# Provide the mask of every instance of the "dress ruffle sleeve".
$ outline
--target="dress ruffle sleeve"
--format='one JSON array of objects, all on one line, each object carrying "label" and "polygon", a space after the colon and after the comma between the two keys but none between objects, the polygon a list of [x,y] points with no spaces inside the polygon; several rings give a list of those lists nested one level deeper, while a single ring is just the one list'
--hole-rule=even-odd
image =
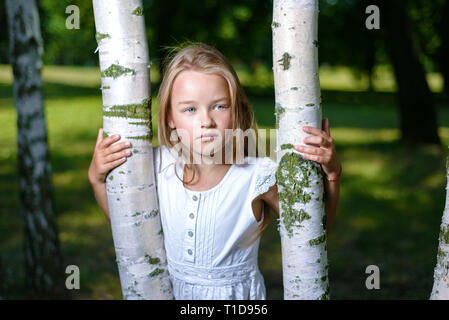
[{"label": "dress ruffle sleeve", "polygon": [[276,182],[276,176],[275,176],[278,164],[272,160],[272,159],[268,157],[264,157],[258,159],[256,170],[256,176],[255,187],[253,195],[253,199],[262,194],[267,192],[271,186],[273,186]]}]

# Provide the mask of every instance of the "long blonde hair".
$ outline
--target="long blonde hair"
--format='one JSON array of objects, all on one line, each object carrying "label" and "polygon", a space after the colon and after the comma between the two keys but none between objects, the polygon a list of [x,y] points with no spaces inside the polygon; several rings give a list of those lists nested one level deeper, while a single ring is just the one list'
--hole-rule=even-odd
[{"label": "long blonde hair", "polygon": [[[159,102],[158,133],[158,142],[160,147],[165,146],[169,148],[173,148],[177,142],[171,140],[173,130],[168,125],[168,116],[171,106],[171,93],[174,81],[178,75],[183,71],[189,70],[222,76],[227,81],[231,102],[231,107],[233,130],[240,129],[245,132],[249,128],[256,136],[249,135],[248,139],[252,139],[257,151],[256,137],[257,135],[257,124],[249,102],[245,94],[234,69],[225,56],[215,48],[204,43],[187,41],[179,45],[172,47],[164,62],[163,69],[163,76],[158,95]],[[268,225],[270,218],[268,214],[265,214],[263,223],[259,227],[259,229],[254,239],[244,246],[248,246],[257,240],[257,239]],[[193,172],[192,179],[187,182],[179,177],[174,166],[176,176],[186,185],[192,182],[196,173],[195,166],[188,161],[184,165]],[[244,143],[244,156],[248,156],[248,146]],[[236,143],[233,143],[233,160],[235,159],[236,149]],[[160,166],[159,170],[161,170],[162,158],[162,152],[160,152]],[[181,151],[179,156],[182,156]]]}]

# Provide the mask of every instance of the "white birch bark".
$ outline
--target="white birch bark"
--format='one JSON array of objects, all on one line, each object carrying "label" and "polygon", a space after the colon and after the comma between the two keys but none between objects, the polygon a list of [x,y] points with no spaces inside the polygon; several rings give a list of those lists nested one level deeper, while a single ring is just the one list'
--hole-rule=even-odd
[{"label": "white birch bark", "polygon": [[169,279],[159,211],[152,149],[151,102],[149,74],[149,59],[142,5],[140,0],[93,0],[96,31],[96,37],[98,41],[103,103],[103,128],[106,135],[120,134],[122,140],[127,140],[132,142],[131,154],[127,161],[109,173],[107,179],[107,190],[112,232],[119,270],[123,299],[173,299],[172,287]]},{"label": "white birch bark", "polygon": [[25,270],[27,286],[33,289],[40,297],[55,294],[55,290],[61,277],[61,260],[56,219],[54,211],[53,198],[53,188],[51,182],[51,170],[50,157],[48,148],[41,75],[43,46],[43,42],[41,37],[38,10],[35,0],[7,0],[6,5],[8,21],[10,48],[10,57],[14,78],[13,91],[17,117],[18,168],[21,211],[24,227]]},{"label": "white birch bark", "polygon": [[432,300],[449,300],[449,156],[446,161],[446,175],[447,179],[446,194],[446,201],[441,224],[440,226],[439,243],[437,258],[437,264],[434,270],[434,282],[433,287],[430,298]]},{"label": "white birch bark", "polygon": [[322,173],[318,163],[303,158],[294,148],[295,145],[303,144],[302,139],[308,135],[301,129],[305,125],[321,128],[321,102],[318,69],[317,34],[318,0],[274,0],[272,29],[273,33],[273,67],[275,87],[275,107],[277,138],[277,156],[278,168],[276,174],[280,207],[279,229],[281,238],[284,293],[284,299],[329,299],[329,294],[327,254],[326,247],[325,221]]}]

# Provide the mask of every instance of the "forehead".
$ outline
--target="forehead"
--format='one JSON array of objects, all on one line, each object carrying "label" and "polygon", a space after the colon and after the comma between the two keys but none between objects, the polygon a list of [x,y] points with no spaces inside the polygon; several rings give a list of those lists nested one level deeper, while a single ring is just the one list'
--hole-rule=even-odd
[{"label": "forehead", "polygon": [[210,101],[223,96],[229,98],[229,91],[227,81],[222,76],[213,74],[207,74],[191,70],[187,71],[182,71],[175,79],[172,90],[172,101],[174,102],[186,100],[205,101]]}]

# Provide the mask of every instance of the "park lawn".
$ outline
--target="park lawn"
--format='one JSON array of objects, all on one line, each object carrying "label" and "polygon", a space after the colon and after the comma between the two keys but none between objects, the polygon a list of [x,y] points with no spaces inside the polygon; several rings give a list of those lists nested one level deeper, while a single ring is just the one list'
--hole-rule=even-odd
[{"label": "park lawn", "polygon": [[[444,206],[446,177],[445,172],[446,147],[449,143],[449,109],[447,105],[438,105],[439,123],[443,147],[406,148],[398,144],[399,131],[394,96],[390,92],[370,93],[323,87],[323,117],[330,118],[331,134],[336,142],[336,148],[343,165],[339,211],[328,237],[329,277],[332,299],[427,299],[431,291],[438,241],[439,226]],[[96,203],[87,178],[87,171],[92,155],[98,130],[102,123],[101,94],[95,68],[50,67],[50,75],[44,73],[45,111],[51,160],[55,207],[64,265],[79,265],[81,276],[81,290],[69,292],[69,297],[75,299],[122,299],[110,227]],[[0,263],[5,274],[0,290],[5,298],[23,298],[29,296],[24,284],[24,267],[22,243],[22,221],[20,217],[17,174],[16,113],[13,106],[12,89],[5,67],[0,67],[0,225]],[[259,255],[259,266],[265,278],[268,299],[282,299],[282,267],[280,241],[275,213],[271,212],[272,221],[262,236]],[[256,88],[246,88],[260,128],[274,128],[274,99],[272,94],[254,94],[261,91]],[[365,286],[365,268],[373,264],[380,268],[380,290],[367,290]],[[157,98],[153,102],[154,145],[157,145]],[[73,73],[73,82],[64,78]]]}]

